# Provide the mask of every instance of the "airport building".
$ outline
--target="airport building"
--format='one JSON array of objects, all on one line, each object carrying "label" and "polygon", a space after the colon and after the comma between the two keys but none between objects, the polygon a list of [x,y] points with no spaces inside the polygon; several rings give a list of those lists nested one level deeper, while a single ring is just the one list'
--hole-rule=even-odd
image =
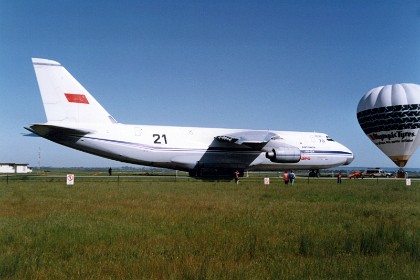
[{"label": "airport building", "polygon": [[28,164],[9,163],[0,163],[0,173],[31,173],[32,171],[32,169],[28,167]]}]

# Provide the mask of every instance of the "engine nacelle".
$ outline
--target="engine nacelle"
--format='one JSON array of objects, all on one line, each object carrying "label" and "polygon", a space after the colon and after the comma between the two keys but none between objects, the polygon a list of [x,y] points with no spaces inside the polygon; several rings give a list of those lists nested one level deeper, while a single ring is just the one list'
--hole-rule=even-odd
[{"label": "engine nacelle", "polygon": [[272,149],[272,151],[266,152],[266,158],[270,159],[272,162],[281,163],[295,163],[299,162],[301,157],[301,153],[299,149],[297,147],[289,146],[284,146],[286,147],[276,148]]}]

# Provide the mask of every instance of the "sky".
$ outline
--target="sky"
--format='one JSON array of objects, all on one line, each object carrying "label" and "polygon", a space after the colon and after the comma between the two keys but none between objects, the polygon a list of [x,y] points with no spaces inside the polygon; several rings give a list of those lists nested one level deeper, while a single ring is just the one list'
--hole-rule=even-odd
[{"label": "sky", "polygon": [[[44,123],[46,119],[30,57],[44,58],[59,61],[120,123],[137,124],[309,131],[324,132],[353,151],[356,157],[351,166],[360,167],[395,167],[392,161],[370,141],[359,126],[356,115],[357,105],[362,96],[372,88],[395,83],[420,83],[420,2],[415,0],[391,1],[326,1],[320,0],[260,1],[49,1],[0,0],[0,162],[27,163],[31,166],[74,167],[120,167],[128,164],[101,158],[61,146],[39,137],[26,137],[24,127],[34,123]],[[405,167],[420,168],[420,149],[417,150]]]}]

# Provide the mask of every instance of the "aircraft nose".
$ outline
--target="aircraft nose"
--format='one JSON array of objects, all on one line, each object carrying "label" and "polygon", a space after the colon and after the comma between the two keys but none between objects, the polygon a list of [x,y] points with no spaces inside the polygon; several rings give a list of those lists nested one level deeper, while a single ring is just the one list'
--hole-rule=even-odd
[{"label": "aircraft nose", "polygon": [[352,152],[351,154],[352,155],[348,157],[343,165],[348,165],[354,160],[354,156]]},{"label": "aircraft nose", "polygon": [[346,160],[343,165],[349,165],[354,159],[354,155],[352,151],[343,145],[344,151],[346,151],[348,153],[347,156]]}]

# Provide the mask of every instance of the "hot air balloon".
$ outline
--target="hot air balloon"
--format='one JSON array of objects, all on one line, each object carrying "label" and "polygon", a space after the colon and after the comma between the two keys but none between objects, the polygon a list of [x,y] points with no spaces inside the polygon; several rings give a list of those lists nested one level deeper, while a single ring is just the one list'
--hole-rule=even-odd
[{"label": "hot air balloon", "polygon": [[398,167],[404,167],[409,159],[420,143],[420,136],[418,135],[420,131],[420,85],[415,84],[403,83],[383,86],[372,89],[363,96],[359,102],[357,110],[357,116],[360,126],[373,143],[395,163]]}]

